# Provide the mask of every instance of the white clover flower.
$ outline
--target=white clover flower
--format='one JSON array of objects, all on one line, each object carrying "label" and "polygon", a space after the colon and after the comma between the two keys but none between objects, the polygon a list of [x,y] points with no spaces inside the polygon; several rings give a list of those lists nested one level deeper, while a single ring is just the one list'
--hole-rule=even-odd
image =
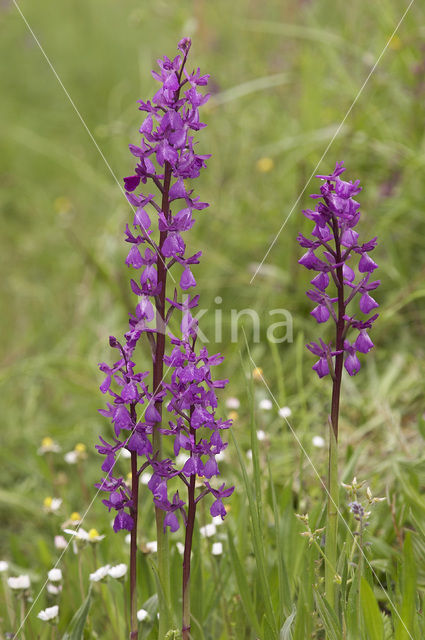
[{"label": "white clover flower", "polygon": [[45,610],[40,611],[37,615],[38,618],[44,621],[49,621],[54,619],[58,617],[59,612],[59,608],[58,605],[54,605],[54,606],[46,608]]},{"label": "white clover flower", "polygon": [[146,486],[149,482],[152,474],[149,472],[146,471],[141,474],[140,479],[141,484]]},{"label": "white clover flower", "polygon": [[54,545],[56,549],[61,550],[66,548],[67,546],[67,542],[63,535],[56,535],[54,538]]},{"label": "white clover flower", "polygon": [[231,410],[236,410],[240,408],[240,402],[238,398],[234,397],[229,397],[228,399],[227,397],[225,404],[226,408],[230,409]]},{"label": "white clover flower", "polygon": [[222,525],[224,521],[219,514],[218,516],[214,516],[212,519],[212,522],[215,526]]},{"label": "white clover flower", "polygon": [[144,609],[143,608],[137,611],[137,617],[138,621],[142,622],[142,621],[146,620],[149,616],[148,612]]},{"label": "white clover flower", "polygon": [[210,523],[200,528],[200,532],[201,536],[208,538],[213,536],[216,532],[216,526],[214,523]]},{"label": "white clover flower", "polygon": [[259,408],[267,411],[272,409],[273,405],[271,400],[267,398],[263,398],[265,399],[260,400],[259,404]]},{"label": "white clover flower", "polygon": [[64,455],[64,459],[67,464],[73,465],[77,463],[78,459],[78,453],[74,450],[69,452],[68,452]]},{"label": "white clover flower", "polygon": [[50,513],[56,513],[60,508],[62,504],[62,499],[58,498],[54,498],[50,496],[48,496],[44,499],[43,503],[43,507],[45,512]]},{"label": "white clover flower", "polygon": [[217,556],[222,555],[223,551],[223,546],[221,542],[214,542],[212,546],[212,555]]},{"label": "white clover flower", "polygon": [[258,430],[257,433],[257,439],[260,441],[264,441],[266,438],[266,433],[262,430]]},{"label": "white clover flower", "polygon": [[183,555],[184,553],[184,544],[179,541],[176,544],[177,549],[180,555]]},{"label": "white clover flower", "polygon": [[108,574],[112,577],[116,579],[119,579],[125,576],[127,572],[127,565],[123,563],[121,563],[110,568],[108,572]]},{"label": "white clover flower", "polygon": [[9,587],[14,590],[24,590],[30,588],[30,579],[28,575],[24,574],[16,577],[9,577],[7,580]]},{"label": "white clover flower", "polygon": [[278,410],[278,415],[283,418],[287,418],[291,416],[292,412],[290,408],[286,406],[282,407]]},{"label": "white clover flower", "polygon": [[62,573],[61,569],[57,568],[52,568],[48,573],[48,579],[52,582],[60,582],[62,579]]},{"label": "white clover flower", "polygon": [[316,435],[317,436],[313,436],[312,441],[313,446],[318,447],[316,448],[321,448],[325,447],[326,442],[322,436]]},{"label": "white clover flower", "polygon": [[2,573],[8,571],[9,565],[7,561],[0,561],[0,573]]},{"label": "white clover flower", "polygon": [[52,595],[58,595],[62,590],[62,585],[56,585],[49,582],[46,587],[48,593]]},{"label": "white clover flower", "polygon": [[42,440],[41,445],[37,451],[38,455],[43,455],[47,453],[57,453],[61,451],[61,447],[50,437],[44,437]]},{"label": "white clover flower", "polygon": [[97,569],[94,573],[90,573],[89,578],[90,582],[98,582],[103,580],[108,576],[110,568],[111,568],[109,564]]},{"label": "white clover flower", "polygon": [[145,546],[148,552],[155,553],[157,552],[157,542],[156,540],[154,541],[147,542]]}]

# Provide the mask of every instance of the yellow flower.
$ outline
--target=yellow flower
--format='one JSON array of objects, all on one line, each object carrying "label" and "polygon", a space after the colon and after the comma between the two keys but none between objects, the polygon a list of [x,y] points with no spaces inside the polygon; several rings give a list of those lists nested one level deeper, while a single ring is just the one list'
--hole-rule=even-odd
[{"label": "yellow flower", "polygon": [[44,510],[48,513],[56,513],[59,509],[62,503],[62,499],[58,498],[54,498],[50,496],[47,496],[43,501],[43,506]]},{"label": "yellow flower", "polygon": [[230,411],[228,415],[228,419],[233,421],[233,422],[237,421],[239,416],[237,411]]},{"label": "yellow flower", "polygon": [[70,516],[70,521],[73,522],[77,522],[81,521],[81,515],[77,512],[72,512]]},{"label": "yellow flower", "polygon": [[60,451],[60,448],[58,444],[49,436],[42,438],[41,445],[38,450],[38,455],[42,455],[46,453],[56,453]]},{"label": "yellow flower", "polygon": [[389,43],[389,47],[394,50],[397,51],[401,49],[402,47],[402,42],[400,38],[396,33],[391,39]]},{"label": "yellow flower", "polygon": [[99,532],[95,529],[93,528],[88,531],[88,539],[91,541],[98,539],[100,537]]},{"label": "yellow flower", "polygon": [[274,166],[274,162],[272,158],[268,157],[262,157],[257,161],[256,166],[257,170],[261,173],[266,173],[272,170]]},{"label": "yellow flower", "polygon": [[82,443],[77,443],[75,446],[75,451],[79,453],[83,453],[86,452],[86,445]]},{"label": "yellow flower", "polygon": [[252,376],[255,381],[261,381],[263,376],[263,371],[261,367],[255,367],[252,372]]}]

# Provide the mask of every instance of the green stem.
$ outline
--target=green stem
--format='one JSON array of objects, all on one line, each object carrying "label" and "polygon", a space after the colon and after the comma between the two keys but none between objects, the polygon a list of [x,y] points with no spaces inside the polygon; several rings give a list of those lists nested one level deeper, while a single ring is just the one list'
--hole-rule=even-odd
[{"label": "green stem", "polygon": [[327,562],[325,564],[325,588],[326,598],[333,609],[335,606],[335,585],[334,581],[337,562],[337,537],[339,488],[338,479],[338,444],[332,428],[330,428],[329,441],[328,495],[325,553]]}]

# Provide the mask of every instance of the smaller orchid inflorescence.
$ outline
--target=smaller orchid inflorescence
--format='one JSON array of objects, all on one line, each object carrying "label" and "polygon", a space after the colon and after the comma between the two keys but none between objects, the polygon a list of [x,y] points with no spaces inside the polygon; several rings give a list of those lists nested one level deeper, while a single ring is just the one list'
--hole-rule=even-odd
[{"label": "smaller orchid inflorescence", "polygon": [[[311,313],[318,323],[323,323],[332,318],[337,328],[335,343],[325,343],[321,338],[318,343],[312,342],[306,347],[319,358],[313,367],[320,378],[329,374],[335,379],[334,359],[339,360],[342,367],[342,356],[345,368],[351,377],[358,372],[361,365],[357,353],[367,354],[374,345],[368,333],[378,314],[363,318],[379,305],[369,293],[379,286],[380,281],[371,281],[372,274],[378,266],[368,254],[376,247],[377,242],[376,238],[360,245],[358,241],[359,235],[355,228],[360,219],[360,205],[354,198],[361,190],[358,179],[354,182],[341,180],[340,176],[345,170],[342,162],[338,162],[333,173],[329,175],[321,175],[315,176],[324,181],[320,188],[320,194],[315,194],[310,197],[323,200],[317,204],[314,210],[310,209],[303,211],[304,215],[315,223],[311,240],[299,234],[297,239],[300,245],[308,250],[299,261],[302,266],[319,273],[310,281],[314,288],[307,290],[307,295],[316,305]],[[358,318],[355,311],[348,312],[348,307],[358,294],[360,296],[359,307],[362,317]],[[355,265],[349,266],[355,257],[359,258],[357,269],[360,277],[356,283]],[[335,284],[336,294],[333,298],[327,291],[331,281]],[[347,339],[350,329],[359,331],[355,338]]]}]

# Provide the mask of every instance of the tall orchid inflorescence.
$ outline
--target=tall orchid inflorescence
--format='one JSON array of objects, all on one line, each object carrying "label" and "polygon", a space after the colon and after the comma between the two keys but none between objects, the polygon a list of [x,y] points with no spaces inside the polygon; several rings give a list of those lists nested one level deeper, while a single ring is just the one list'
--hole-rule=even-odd
[{"label": "tall orchid inflorescence", "polygon": [[[100,369],[107,375],[100,389],[111,396],[111,401],[101,413],[112,421],[115,434],[112,444],[102,440],[97,450],[106,457],[101,469],[108,474],[97,486],[110,494],[104,501],[109,510],[115,510],[114,530],[131,530],[130,587],[131,591],[132,639],[137,637],[135,586],[137,521],[139,476],[148,466],[152,472],[149,484],[155,506],[158,544],[158,568],[165,600],[170,597],[166,528],[176,532],[181,520],[186,528],[183,568],[183,638],[188,637],[190,626],[189,592],[190,560],[196,505],[208,494],[212,495],[211,515],[224,517],[226,512],[222,500],[232,494],[233,487],[213,487],[209,481],[219,474],[216,458],[226,447],[221,434],[231,423],[216,417],[217,401],[216,390],[225,386],[228,380],[214,380],[210,369],[223,361],[220,355],[210,356],[206,348],[196,349],[198,324],[191,311],[198,305],[199,297],[184,293],[196,286],[191,266],[199,263],[201,252],[188,256],[182,235],[196,223],[192,213],[205,209],[209,204],[198,201],[184,181],[198,177],[209,156],[196,153],[193,134],[205,126],[199,119],[199,108],[209,100],[199,90],[209,79],[198,70],[188,73],[185,68],[191,41],[185,37],[178,45],[180,54],[171,60],[166,56],[158,62],[160,71],[152,74],[161,85],[151,101],[140,101],[139,109],[147,114],[140,129],[142,136],[140,145],[130,145],[130,151],[138,159],[134,174],[124,179],[127,198],[134,209],[133,229],[126,225],[126,240],[131,246],[125,263],[140,274],[130,282],[138,301],[123,343],[111,336],[110,345],[120,353],[112,367],[102,362]],[[135,349],[143,335],[149,342],[152,354],[152,371],[136,372]],[[131,452],[131,487],[121,478],[112,474],[118,453],[124,448]],[[167,297],[167,280],[173,267],[179,268],[180,296],[175,286],[172,297]],[[168,631],[168,603],[160,604],[160,638]],[[174,311],[182,314],[179,335],[173,335],[168,327]],[[154,185],[156,193],[136,193],[140,185]],[[186,454],[186,462],[179,464],[177,457],[182,449]],[[175,486],[180,481],[187,496],[186,501]],[[164,436],[169,436],[171,446],[165,450]],[[202,488],[197,492],[197,477],[203,480]],[[171,343],[170,353],[166,355],[166,342]]]},{"label": "tall orchid inflorescence", "polygon": [[[378,315],[366,316],[379,306],[370,293],[379,286],[380,281],[370,281],[377,265],[369,255],[377,243],[376,237],[364,244],[359,244],[359,234],[355,229],[360,219],[360,204],[353,198],[362,191],[358,181],[343,181],[340,176],[345,170],[342,162],[338,162],[332,174],[315,176],[323,181],[319,193],[310,197],[319,200],[314,210],[310,209],[303,211],[304,215],[315,223],[311,239],[299,234],[298,243],[308,250],[298,262],[307,268],[318,273],[311,281],[312,288],[307,291],[307,295],[316,305],[311,313],[319,324],[332,319],[335,325],[335,340],[329,343],[320,338],[318,342],[312,342],[306,346],[318,359],[313,368],[320,378],[330,374],[333,382],[330,423],[329,479],[328,488],[328,517],[326,539],[326,560],[325,583],[328,600],[333,607],[337,535],[338,481],[337,472],[337,450],[340,395],[343,366],[351,377],[358,372],[361,366],[358,354],[367,354],[374,346],[368,332]],[[358,308],[354,307],[354,300],[359,300]],[[333,293],[327,288],[333,284]]]}]

